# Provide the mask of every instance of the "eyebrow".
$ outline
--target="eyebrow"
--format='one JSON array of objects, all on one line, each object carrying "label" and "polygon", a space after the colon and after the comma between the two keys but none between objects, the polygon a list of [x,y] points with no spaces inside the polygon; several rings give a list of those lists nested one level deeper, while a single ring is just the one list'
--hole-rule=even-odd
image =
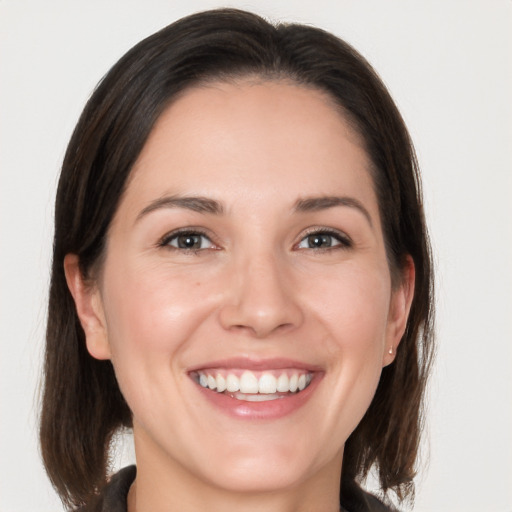
[{"label": "eyebrow", "polygon": [[138,214],[136,221],[140,220],[144,216],[156,210],[164,208],[181,208],[186,209],[200,213],[205,213],[219,215],[223,213],[223,206],[217,201],[209,198],[198,196],[182,196],[174,195],[162,197],[153,201]]},{"label": "eyebrow", "polygon": [[[156,210],[164,208],[182,208],[201,213],[220,215],[225,212],[221,203],[213,199],[200,196],[184,196],[174,195],[158,198],[147,205],[137,216],[136,222],[148,214]],[[362,213],[372,227],[373,227],[372,219],[368,211],[359,200],[350,197],[328,196],[319,196],[298,199],[294,206],[294,210],[298,212],[309,212],[322,210],[341,206],[354,208]]]},{"label": "eyebrow", "polygon": [[353,208],[362,213],[372,227],[373,227],[372,219],[368,211],[360,201],[351,197],[327,196],[321,196],[317,197],[300,198],[295,204],[294,209],[298,212],[309,212],[322,210],[340,206]]}]

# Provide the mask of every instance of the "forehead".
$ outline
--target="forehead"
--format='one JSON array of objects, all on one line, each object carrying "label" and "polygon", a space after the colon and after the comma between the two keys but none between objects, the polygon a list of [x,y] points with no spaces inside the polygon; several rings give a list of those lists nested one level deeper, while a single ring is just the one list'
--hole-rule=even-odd
[{"label": "forehead", "polygon": [[156,196],[172,193],[229,196],[230,191],[248,199],[278,191],[278,199],[283,200],[287,194],[293,202],[301,195],[320,194],[331,194],[334,188],[337,192],[367,195],[373,191],[368,158],[359,135],[355,132],[331,97],[322,91],[286,82],[246,80],[235,83],[212,83],[187,90],[166,109],[155,125],[134,167],[127,193],[139,196]]}]

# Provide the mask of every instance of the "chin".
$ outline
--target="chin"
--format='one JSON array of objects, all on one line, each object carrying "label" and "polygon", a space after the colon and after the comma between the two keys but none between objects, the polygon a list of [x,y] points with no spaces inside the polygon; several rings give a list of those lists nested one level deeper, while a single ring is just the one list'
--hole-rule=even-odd
[{"label": "chin", "polygon": [[289,460],[286,462],[281,462],[273,457],[258,457],[253,459],[249,458],[237,461],[228,467],[224,463],[221,470],[212,471],[207,477],[215,486],[230,492],[245,493],[254,493],[271,492],[286,489],[290,489],[299,485],[307,478],[308,474],[304,467]]},{"label": "chin", "polygon": [[326,463],[326,457],[315,453],[310,450],[306,454],[304,448],[311,448],[312,444],[294,439],[285,440],[281,439],[277,442],[268,442],[264,439],[260,439],[258,443],[248,446],[226,443],[225,453],[217,457],[217,461],[203,468],[203,477],[216,487],[232,492],[249,493],[271,492],[295,488],[314,476]]}]

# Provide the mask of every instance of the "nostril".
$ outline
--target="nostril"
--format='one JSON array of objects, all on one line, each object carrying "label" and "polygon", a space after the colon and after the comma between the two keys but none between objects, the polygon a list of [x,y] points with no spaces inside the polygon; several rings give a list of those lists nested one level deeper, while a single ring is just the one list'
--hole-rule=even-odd
[{"label": "nostril", "polygon": [[287,283],[286,273],[279,272],[275,260],[268,257],[265,264],[256,265],[254,255],[251,261],[246,261],[242,271],[233,273],[232,285],[229,289],[225,304],[220,309],[220,322],[224,329],[237,331],[246,331],[256,337],[264,337],[274,332],[292,329],[300,325],[303,320],[302,311],[296,295]]},{"label": "nostril", "polygon": [[246,331],[251,336],[257,338],[263,338],[269,335],[277,332],[281,333],[286,331],[295,329],[302,321],[302,315],[297,315],[297,321],[281,322],[277,316],[262,315],[250,317],[248,314],[245,318],[245,322],[230,321],[230,316],[238,313],[235,311],[230,312],[224,311],[221,314],[221,323],[224,329],[239,333]]}]

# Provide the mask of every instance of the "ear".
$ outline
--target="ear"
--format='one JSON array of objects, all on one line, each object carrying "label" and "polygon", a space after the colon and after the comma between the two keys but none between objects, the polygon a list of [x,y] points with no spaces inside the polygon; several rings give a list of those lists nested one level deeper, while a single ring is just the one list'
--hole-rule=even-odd
[{"label": "ear", "polygon": [[110,359],[111,355],[107,334],[107,329],[101,296],[98,288],[95,284],[87,283],[84,278],[80,269],[78,256],[74,254],[67,254],[64,259],[64,269],[68,287],[73,297],[80,322],[85,333],[87,349],[94,358],[103,360]]},{"label": "ear", "polygon": [[404,334],[414,294],[415,282],[415,268],[413,258],[408,254],[405,265],[401,273],[401,281],[398,287],[393,290],[390,305],[386,335],[386,343],[383,358],[383,367],[391,364],[395,359],[398,346]]}]

